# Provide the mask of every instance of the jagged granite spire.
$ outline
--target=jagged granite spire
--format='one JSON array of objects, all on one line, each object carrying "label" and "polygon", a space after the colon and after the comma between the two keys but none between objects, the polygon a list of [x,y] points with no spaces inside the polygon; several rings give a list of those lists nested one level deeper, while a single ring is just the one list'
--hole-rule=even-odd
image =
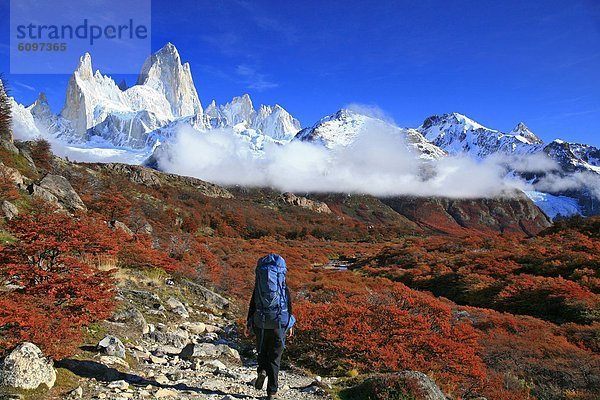
[{"label": "jagged granite spire", "polygon": [[195,87],[192,79],[190,67],[188,63],[182,65],[179,53],[176,48],[172,43],[167,43],[165,46],[155,53],[148,57],[143,66],[137,82],[138,85],[145,85],[153,88],[164,95],[171,106],[172,115],[176,117],[198,114],[202,114],[202,107]]}]

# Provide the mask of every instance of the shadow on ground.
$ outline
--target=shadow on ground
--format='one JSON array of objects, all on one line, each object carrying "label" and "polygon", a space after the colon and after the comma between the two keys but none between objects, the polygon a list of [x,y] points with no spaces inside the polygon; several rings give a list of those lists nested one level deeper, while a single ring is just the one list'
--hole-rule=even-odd
[{"label": "shadow on ground", "polygon": [[123,380],[134,386],[143,387],[150,385],[160,388],[174,389],[179,391],[188,392],[200,393],[208,395],[214,395],[229,396],[240,399],[250,399],[257,398],[253,396],[230,393],[217,390],[212,390],[181,384],[171,385],[158,383],[154,380],[147,379],[135,374],[125,373],[121,372],[116,369],[91,360],[64,359],[55,363],[56,368],[63,368],[70,371],[76,375],[85,378],[95,378],[97,381],[108,382]]}]

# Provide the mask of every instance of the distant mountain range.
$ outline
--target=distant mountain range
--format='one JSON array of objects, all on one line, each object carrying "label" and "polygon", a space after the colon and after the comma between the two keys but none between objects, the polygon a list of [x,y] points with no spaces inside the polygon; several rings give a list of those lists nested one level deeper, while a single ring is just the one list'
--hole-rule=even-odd
[{"label": "distant mountain range", "polygon": [[[404,138],[408,149],[423,160],[434,160],[449,156],[467,156],[479,161],[494,157],[506,160],[507,173],[523,178],[536,189],[525,193],[550,216],[577,214],[590,215],[599,214],[600,151],[592,146],[558,140],[545,144],[523,123],[519,123],[511,132],[505,133],[486,127],[461,114],[454,113],[428,117],[418,128],[402,128],[376,117],[345,109],[323,118],[311,127],[305,128],[280,105],[254,107],[249,94],[234,98],[228,104],[218,105],[213,101],[204,109],[192,79],[189,63],[182,64],[179,53],[173,44],[169,43],[146,60],[135,85],[128,87],[124,81],[117,85],[112,78],[93,71],[91,56],[85,53],[68,83],[65,105],[59,115],[52,112],[43,92],[30,106],[23,106],[12,99],[13,125],[17,137],[49,136],[65,145],[89,149],[97,148],[129,150],[143,155],[131,159],[130,163],[140,163],[160,146],[173,138],[180,127],[189,126],[200,132],[224,128],[241,138],[258,157],[264,154],[266,143],[282,145],[298,140],[318,144],[330,150],[351,145],[361,133],[365,124],[374,124]],[[547,156],[553,163],[539,170],[514,168],[510,157]],[[561,184],[548,185],[548,181],[561,180]]]}]

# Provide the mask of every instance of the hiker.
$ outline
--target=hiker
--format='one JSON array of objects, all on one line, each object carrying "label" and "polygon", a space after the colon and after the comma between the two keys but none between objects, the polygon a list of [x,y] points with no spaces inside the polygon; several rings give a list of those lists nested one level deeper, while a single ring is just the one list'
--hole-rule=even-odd
[{"label": "hiker", "polygon": [[278,376],[282,354],[285,347],[285,338],[293,336],[293,327],[295,320],[292,314],[292,306],[291,297],[286,284],[286,275],[287,269],[285,261],[279,254],[268,254],[258,260],[256,269],[255,284],[249,307],[247,321],[244,331],[246,337],[249,331],[254,331],[256,338],[258,358],[257,378],[254,385],[259,390],[263,388],[265,379],[268,378],[267,389],[267,400],[277,399],[278,383]]}]

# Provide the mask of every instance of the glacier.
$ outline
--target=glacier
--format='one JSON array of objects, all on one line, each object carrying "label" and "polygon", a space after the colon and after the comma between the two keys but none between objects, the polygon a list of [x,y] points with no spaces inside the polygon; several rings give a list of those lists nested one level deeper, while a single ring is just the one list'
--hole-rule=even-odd
[{"label": "glacier", "polygon": [[557,196],[542,192],[536,191],[524,191],[525,194],[548,216],[553,219],[559,216],[565,217],[582,214],[582,212],[577,199],[565,196]]}]

